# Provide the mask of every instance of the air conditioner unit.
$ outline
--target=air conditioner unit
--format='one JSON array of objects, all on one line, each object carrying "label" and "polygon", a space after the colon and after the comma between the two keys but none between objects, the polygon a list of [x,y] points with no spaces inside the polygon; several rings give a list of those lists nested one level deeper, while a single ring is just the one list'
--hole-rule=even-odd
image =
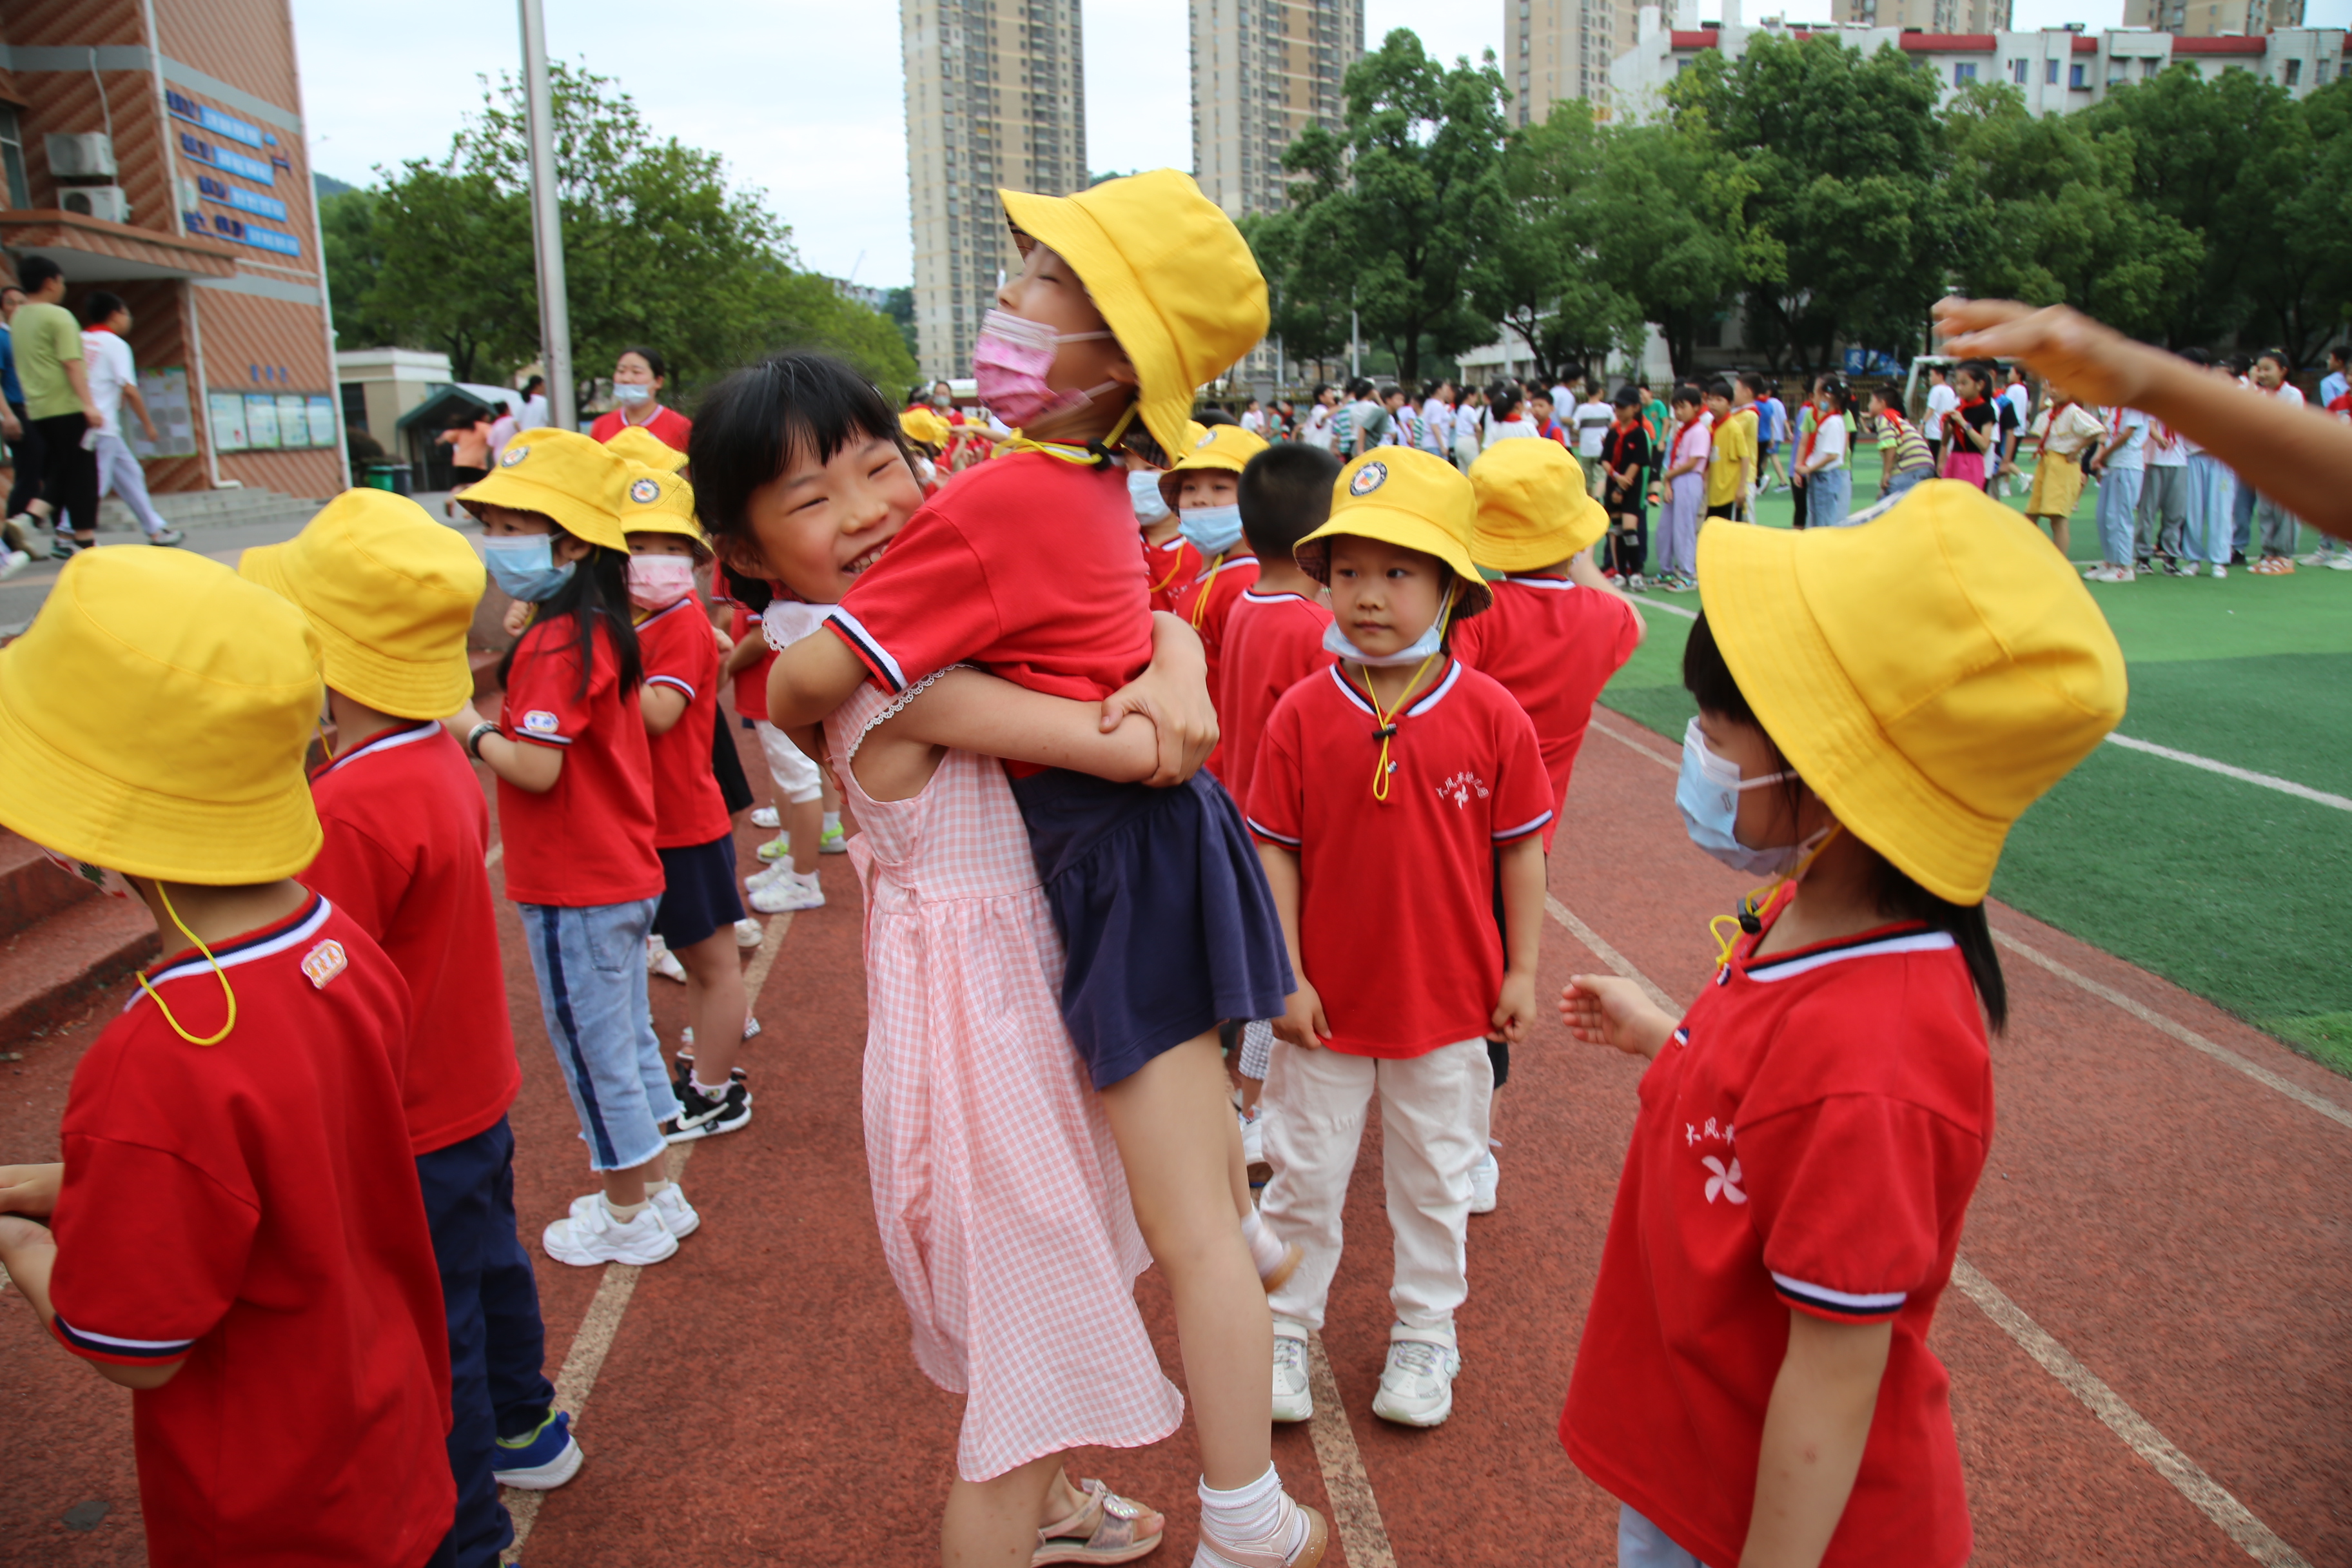
[{"label": "air conditioner unit", "polygon": [[60,206],[67,212],[118,223],[129,223],[131,205],[124,190],[117,185],[65,187],[60,193]]},{"label": "air conditioner unit", "polygon": [[103,132],[50,133],[46,137],[46,150],[52,175],[61,179],[84,179],[112,178],[118,171],[110,137]]}]

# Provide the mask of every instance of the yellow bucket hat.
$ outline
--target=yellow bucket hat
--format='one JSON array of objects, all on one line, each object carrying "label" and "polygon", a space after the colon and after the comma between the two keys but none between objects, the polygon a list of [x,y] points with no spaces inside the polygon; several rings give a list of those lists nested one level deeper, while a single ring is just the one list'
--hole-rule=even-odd
[{"label": "yellow bucket hat", "polygon": [[471,510],[488,503],[542,514],[584,542],[625,552],[626,542],[616,517],[629,477],[628,461],[610,447],[578,432],[545,427],[519,433],[500,455],[488,476],[466,489],[457,499]]},{"label": "yellow bucket hat", "polygon": [[1182,172],[1162,169],[1105,182],[1069,198],[999,190],[1011,227],[1053,250],[1075,270],[1139,378],[1138,416],[1161,448],[1171,456],[1191,448],[1185,434],[1197,389],[1240,361],[1265,336],[1269,319],[1265,282],[1234,222]]},{"label": "yellow bucket hat", "polygon": [[624,533],[654,532],[685,537],[695,545],[698,561],[709,562],[715,553],[697,519],[693,492],[688,482],[676,474],[633,463],[624,492],[625,500],[620,518]]},{"label": "yellow bucket hat", "polygon": [[1220,470],[1239,474],[1255,456],[1266,449],[1268,444],[1260,437],[1237,426],[1224,425],[1203,427],[1195,423],[1192,429],[1197,433],[1194,446],[1162,472],[1158,482],[1163,499],[1170,507],[1175,507],[1181,483],[1181,475],[1186,471]]},{"label": "yellow bucket hat", "polygon": [[1805,532],[1710,524],[1698,536],[1702,605],[1734,679],[1789,763],[1856,836],[1937,897],[1971,905],[1985,898],[2010,826],[2032,803],[2101,742],[2125,712],[2127,677],[2118,643],[2080,578],[2028,521],[1969,484],[1928,479],[1872,524]]},{"label": "yellow bucket hat", "polygon": [[901,432],[910,440],[931,447],[944,447],[952,437],[951,427],[946,420],[927,407],[904,410],[898,416]]},{"label": "yellow bucket hat", "polygon": [[1318,581],[1329,583],[1328,540],[1339,534],[1378,540],[1434,555],[1452,570],[1461,587],[1453,614],[1455,621],[1487,608],[1494,595],[1474,564],[1471,551],[1476,501],[1468,479],[1448,461],[1414,448],[1383,446],[1349,462],[1334,483],[1333,505],[1328,521],[1299,542],[1294,552],[1297,564]]},{"label": "yellow bucket hat", "polygon": [[688,456],[640,426],[625,426],[604,445],[628,461],[672,473],[683,470]]},{"label": "yellow bucket hat", "polygon": [[457,710],[472,695],[473,676],[467,651],[467,634],[487,578],[482,563],[464,536],[436,521],[413,500],[377,489],[354,488],[328,503],[291,541],[246,550],[237,564],[238,574],[283,596],[303,611],[320,639],[321,669],[328,686],[378,711],[410,719],[441,719]]},{"label": "yellow bucket hat", "polygon": [[1562,562],[1591,545],[1607,529],[1607,512],[1588,492],[1583,472],[1576,458],[1555,441],[1538,438],[1499,441],[1474,460],[1467,473],[1477,501],[1472,555],[1482,567],[1504,573],[1526,571]]},{"label": "yellow bucket hat", "polygon": [[315,858],[321,838],[304,769],[306,750],[319,729],[322,695],[316,633],[292,603],[191,552],[107,549],[73,557],[25,635],[0,654],[0,824],[61,855],[132,875],[215,887],[265,882],[299,873]]}]

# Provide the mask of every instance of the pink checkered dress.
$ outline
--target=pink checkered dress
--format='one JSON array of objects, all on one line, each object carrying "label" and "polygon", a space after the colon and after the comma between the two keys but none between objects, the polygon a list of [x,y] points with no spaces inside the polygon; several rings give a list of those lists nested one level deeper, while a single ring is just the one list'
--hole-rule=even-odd
[{"label": "pink checkered dress", "polygon": [[1181,1421],[1182,1397],[1163,1374],[1133,1300],[1133,1281],[1148,1265],[1116,1146],[1056,1006],[1064,958],[1017,807],[999,761],[950,751],[925,790],[908,801],[874,802],[858,786],[849,763],[865,733],[896,709],[870,686],[848,700],[826,725],[833,763],[861,831],[849,848],[866,894],[869,1030],[862,1089],[870,1178],[884,1253],[912,1321],[914,1359],[936,1384],[968,1395],[956,1462],[962,1477],[979,1482],[1073,1446],[1141,1447],[1169,1436]]}]

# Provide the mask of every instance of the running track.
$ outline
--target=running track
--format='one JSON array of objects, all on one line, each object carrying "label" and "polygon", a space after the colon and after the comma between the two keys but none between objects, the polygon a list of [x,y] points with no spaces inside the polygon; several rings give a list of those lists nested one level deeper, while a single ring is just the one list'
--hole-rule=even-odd
[{"label": "running track", "polygon": [[[1982,1563],[2352,1564],[2352,1087],[2179,989],[2000,907],[2012,1026],[1994,1045],[2000,1130],[1934,1340],[1949,1367]],[[864,1000],[856,884],[838,857],[826,861],[827,909],[776,921],[753,964],[765,1032],[747,1051],[760,1109],[751,1128],[696,1149],[685,1178],[706,1223],[675,1259],[642,1271],[541,1268],[551,1347],[590,1463],[531,1518],[522,1560],[539,1565],[929,1563],[959,1407],[916,1373],[870,1220],[856,1106]],[[1548,1015],[1500,1105],[1502,1207],[1475,1222],[1455,1416],[1433,1433],[1393,1429],[1368,1413],[1385,1348],[1386,1231],[1369,1142],[1347,1211],[1351,1238],[1318,1363],[1319,1420],[1276,1432],[1276,1458],[1299,1496],[1336,1511],[1337,1561],[1350,1566],[1613,1563],[1614,1503],[1571,1468],[1552,1437],[1633,1114],[1637,1062],[1571,1042]],[[1706,917],[1728,907],[1742,884],[1686,847],[1670,798],[1674,744],[1605,711],[1586,744],[1552,868],[1542,984],[1549,995],[1572,973],[1616,968],[1683,998],[1707,974]],[[127,1395],[74,1366],[12,1301],[0,1319],[0,1564],[142,1563]],[[502,905],[510,999],[524,1067],[518,1199],[529,1237],[585,1188],[572,1118],[549,1059],[519,934]],[[0,1159],[54,1158],[56,1123],[89,1021],[22,1050],[0,1085]],[[1189,1563],[1196,1459],[1183,1433],[1150,1452],[1087,1454],[1077,1468],[1171,1511],[1164,1565]],[[1139,1295],[1168,1366],[1179,1366],[1165,1288],[1148,1274]],[[682,1025],[682,987],[654,983],[664,1038]],[[91,1499],[112,1505],[96,1529],[68,1530],[60,1516]]]}]

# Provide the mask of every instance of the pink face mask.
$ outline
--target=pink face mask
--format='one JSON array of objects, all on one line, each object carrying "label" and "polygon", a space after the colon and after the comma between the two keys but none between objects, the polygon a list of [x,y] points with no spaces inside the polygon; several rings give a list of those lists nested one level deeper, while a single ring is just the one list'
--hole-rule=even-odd
[{"label": "pink face mask", "polygon": [[695,563],[689,557],[668,554],[632,555],[626,570],[627,588],[632,604],[642,609],[657,609],[676,602],[693,592]]},{"label": "pink face mask", "polygon": [[987,311],[973,347],[973,368],[979,399],[1009,426],[1019,429],[1086,405],[1118,384],[1109,382],[1087,391],[1058,390],[1045,383],[1061,342],[1111,338],[1109,331],[1057,335],[1050,327],[994,308]]}]

